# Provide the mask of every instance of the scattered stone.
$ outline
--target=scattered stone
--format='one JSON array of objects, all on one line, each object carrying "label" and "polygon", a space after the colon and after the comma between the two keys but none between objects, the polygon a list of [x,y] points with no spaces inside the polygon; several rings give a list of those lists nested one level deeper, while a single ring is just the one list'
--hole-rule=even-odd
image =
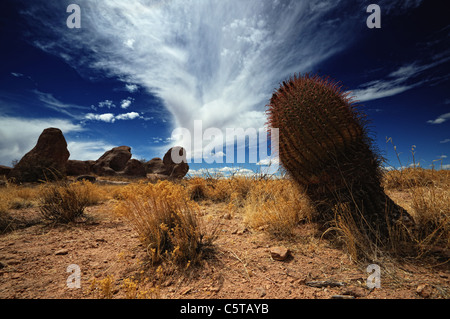
[{"label": "scattered stone", "polygon": [[330,280],[326,280],[324,281],[309,281],[305,283],[308,286],[317,288],[330,287],[341,287],[345,285],[343,282],[334,281]]},{"label": "scattered stone", "polygon": [[260,298],[264,298],[262,297],[266,296],[266,290],[262,287],[258,287],[254,289],[258,292],[258,297]]},{"label": "scattered stone", "polygon": [[418,286],[416,290],[417,294],[423,298],[425,298],[426,299],[431,297],[433,289],[431,285],[427,284],[422,284]]},{"label": "scattered stone", "polygon": [[57,128],[48,128],[43,131],[39,137],[36,145],[33,149],[23,156],[21,160],[17,164],[11,171],[7,177],[18,183],[27,182],[36,182],[48,180],[55,180],[63,178],[66,173],[66,165],[70,154],[67,148],[67,143],[61,130]]},{"label": "scattered stone", "polygon": [[359,287],[352,287],[345,290],[344,290],[342,294],[345,295],[354,296],[352,297],[358,298],[363,297],[367,295],[367,291],[363,288]]},{"label": "scattered stone", "polygon": [[333,299],[355,299],[355,297],[350,295],[334,295],[330,298]]},{"label": "scattered stone", "polygon": [[57,251],[56,250],[55,255],[66,255],[68,254],[68,250],[66,249],[62,249]]},{"label": "scattered stone", "polygon": [[274,247],[270,249],[271,257],[275,260],[282,261],[286,260],[289,256],[290,254],[290,250],[284,247],[280,247]]}]

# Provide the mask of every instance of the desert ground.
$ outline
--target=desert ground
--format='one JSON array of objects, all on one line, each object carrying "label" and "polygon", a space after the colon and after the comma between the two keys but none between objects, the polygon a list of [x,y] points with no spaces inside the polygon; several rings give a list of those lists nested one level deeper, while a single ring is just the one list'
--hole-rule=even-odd
[{"label": "desert ground", "polygon": [[[285,179],[274,181],[262,178],[234,177],[230,179],[189,178],[179,182],[162,182],[167,185],[173,183],[184,192],[204,232],[214,234],[214,240],[197,256],[186,262],[176,262],[173,249],[157,259],[151,258],[152,250],[124,210],[133,206],[119,206],[130,199],[126,196],[128,187],[155,187],[144,180],[124,180],[100,183],[82,183],[89,200],[80,217],[68,223],[58,222],[44,217],[41,210],[43,185],[36,184],[16,185],[5,183],[0,190],[3,219],[3,230],[0,235],[0,298],[5,299],[123,299],[145,298],[166,299],[327,299],[333,298],[380,299],[448,299],[450,295],[449,241],[448,234],[450,198],[448,187],[450,183],[449,171],[429,171],[417,170],[412,173],[389,172],[385,181],[386,192],[424,225],[434,217],[439,219],[432,230],[418,239],[413,253],[396,255],[381,250],[363,254],[355,254],[348,239],[314,222],[306,199],[294,192],[289,181]],[[371,274],[366,269],[372,263],[380,266],[379,288],[368,288],[367,281]],[[79,270],[79,286],[74,285],[73,266]]]}]

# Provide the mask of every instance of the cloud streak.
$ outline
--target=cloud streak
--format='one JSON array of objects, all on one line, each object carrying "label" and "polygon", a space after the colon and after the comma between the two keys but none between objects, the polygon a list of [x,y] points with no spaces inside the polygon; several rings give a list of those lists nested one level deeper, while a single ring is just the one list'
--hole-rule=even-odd
[{"label": "cloud streak", "polygon": [[[35,45],[46,51],[60,56],[86,77],[97,71],[123,79],[126,88],[130,93],[142,88],[159,97],[172,116],[172,128],[182,127],[192,130],[195,120],[202,119],[205,127],[215,127],[222,129],[229,127],[263,127],[265,122],[264,109],[278,83],[295,72],[308,72],[325,59],[342,50],[349,44],[352,23],[361,17],[354,13],[343,18],[330,15],[338,9],[342,11],[344,3],[337,1],[291,1],[269,0],[265,1],[219,0],[200,1],[194,0],[150,1],[82,1],[77,1],[82,10],[83,28],[78,32],[68,32],[64,25],[59,26],[51,24],[52,19],[40,20],[34,25],[43,34],[34,41]],[[29,16],[38,17],[40,8],[28,10]],[[54,2],[45,2],[44,6],[62,6]],[[361,9],[360,14],[365,16],[365,11]],[[45,12],[61,11],[54,9]]]}]

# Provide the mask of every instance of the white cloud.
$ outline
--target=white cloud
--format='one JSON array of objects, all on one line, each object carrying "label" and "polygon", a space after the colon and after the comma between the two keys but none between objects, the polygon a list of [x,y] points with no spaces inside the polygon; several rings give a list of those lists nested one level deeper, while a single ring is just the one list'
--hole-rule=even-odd
[{"label": "white cloud", "polygon": [[84,117],[88,120],[92,120],[101,121],[109,123],[111,123],[115,122],[116,119],[113,113],[97,114],[89,113]]},{"label": "white cloud", "polygon": [[70,153],[70,160],[96,160],[107,151],[115,147],[115,146],[107,143],[101,140],[97,141],[68,141],[68,149]]},{"label": "white cloud", "polygon": [[15,77],[22,77],[25,75],[21,73],[11,72],[11,76],[12,75]]},{"label": "white cloud", "polygon": [[[446,113],[441,115],[434,120],[431,120],[427,121],[427,123],[432,124],[441,124],[449,120],[450,120],[450,113]],[[445,143],[445,140],[444,142],[440,141],[442,142],[440,143]]]},{"label": "white cloud", "polygon": [[112,102],[114,101],[108,100],[104,100],[106,101],[102,101],[98,103],[98,107],[101,108],[107,107],[109,109],[114,108],[116,107],[114,103]]},{"label": "white cloud", "polygon": [[139,89],[138,85],[134,84],[126,84],[125,87],[127,91],[131,93],[135,93]]},{"label": "white cloud", "polygon": [[450,139],[445,139],[439,142],[442,144],[449,143],[450,143]]},{"label": "white cloud", "polygon": [[134,45],[135,41],[134,39],[128,39],[124,41],[124,45],[129,48],[132,49],[134,49]]},{"label": "white cloud", "polygon": [[97,114],[89,113],[85,115],[85,119],[87,120],[91,120],[100,121],[108,123],[113,123],[117,120],[132,120],[138,118],[140,118],[140,114],[136,112],[131,112],[123,114],[115,115],[112,113]]},{"label": "white cloud", "polygon": [[19,159],[34,147],[40,135],[45,128],[54,127],[61,129],[64,135],[68,133],[83,131],[83,126],[74,124],[67,120],[59,119],[30,119],[15,117],[10,117],[0,116],[0,163],[4,165],[10,165],[12,160]]},{"label": "white cloud", "polygon": [[134,100],[133,98],[129,97],[128,98],[121,101],[121,107],[122,109],[126,109],[131,105]]},{"label": "white cloud", "polygon": [[433,63],[425,64],[421,64],[416,61],[412,63],[401,66],[396,70],[388,74],[386,78],[380,80],[376,80],[360,85],[358,89],[352,90],[351,93],[358,101],[362,102],[384,98],[396,95],[417,87],[430,80],[425,80],[418,76],[423,72],[438,66],[443,63],[447,62],[450,58],[447,57],[443,58],[439,56],[440,58],[436,56]]},{"label": "white cloud", "polygon": [[140,114],[136,112],[129,112],[129,113],[117,115],[115,118],[115,119],[120,120],[132,120],[140,117]]},{"label": "white cloud", "polygon": [[[205,128],[214,127],[221,129],[237,127],[264,127],[265,119],[264,112],[267,102],[278,83],[295,72],[308,72],[325,59],[342,50],[353,40],[351,24],[362,17],[353,14],[341,19],[333,18],[334,23],[324,24],[326,17],[337,10],[339,1],[322,1],[318,4],[305,1],[246,1],[238,0],[216,1],[200,1],[184,0],[162,1],[156,7],[152,1],[138,0],[131,2],[115,0],[105,1],[87,1],[81,0],[77,3],[83,8],[83,32],[69,34],[66,27],[53,25],[51,19],[41,20],[42,28],[35,27],[39,32],[52,33],[53,42],[35,43],[39,47],[62,57],[82,74],[84,69],[95,69],[127,81],[125,87],[131,94],[140,87],[157,96],[173,117],[170,122],[173,128],[182,127],[192,131],[195,119],[203,119]],[[29,14],[35,17],[41,16],[31,10]],[[52,6],[54,2],[46,2],[46,6]],[[366,13],[361,9],[361,16]]]}]

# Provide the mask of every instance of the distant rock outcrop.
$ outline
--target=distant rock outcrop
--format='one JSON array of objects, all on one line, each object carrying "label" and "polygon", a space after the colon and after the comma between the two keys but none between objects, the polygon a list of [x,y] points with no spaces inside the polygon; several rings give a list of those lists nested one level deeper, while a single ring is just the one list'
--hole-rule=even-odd
[{"label": "distant rock outcrop", "polygon": [[8,176],[8,178],[16,182],[37,182],[43,180],[52,180],[59,179],[65,176],[66,172],[66,165],[70,154],[67,148],[67,143],[61,130],[57,128],[46,128],[41,134],[38,139],[36,146],[26,154],[23,157],[19,162],[11,171]]},{"label": "distant rock outcrop", "polygon": [[99,159],[86,161],[74,160],[68,160],[70,155],[67,149],[67,143],[61,131],[56,128],[47,128],[41,134],[35,147],[30,151],[12,168],[4,166],[0,166],[0,176],[5,175],[9,179],[16,182],[36,182],[59,179],[69,176],[79,177],[80,179],[95,180],[95,176],[113,176],[148,177],[149,181],[162,180],[182,179],[187,173],[189,169],[186,158],[186,152],[184,148],[180,147],[176,147],[172,148],[164,155],[163,159],[155,158],[145,163],[131,158],[132,155],[130,146],[122,146],[116,147],[104,153]]},{"label": "distant rock outcrop", "polygon": [[154,158],[145,164],[145,168],[147,173],[152,175],[150,179],[181,179],[188,173],[189,169],[189,165],[187,164],[186,153],[185,149],[181,147],[173,147],[165,154],[162,160],[159,158]]},{"label": "distant rock outcrop", "polygon": [[88,175],[92,172],[92,168],[95,163],[95,161],[91,160],[87,161],[73,160],[68,160],[66,168],[68,177],[69,176],[73,176]]},{"label": "distant rock outcrop", "polygon": [[123,175],[127,176],[140,177],[146,177],[146,171],[144,166],[143,163],[138,160],[134,159],[130,159],[127,163],[125,168],[123,172]]},{"label": "distant rock outcrop", "polygon": [[127,162],[132,158],[131,148],[127,146],[120,146],[106,152],[96,161],[92,168],[93,173],[102,176],[112,176],[117,175],[118,172],[122,171],[126,168]]}]

